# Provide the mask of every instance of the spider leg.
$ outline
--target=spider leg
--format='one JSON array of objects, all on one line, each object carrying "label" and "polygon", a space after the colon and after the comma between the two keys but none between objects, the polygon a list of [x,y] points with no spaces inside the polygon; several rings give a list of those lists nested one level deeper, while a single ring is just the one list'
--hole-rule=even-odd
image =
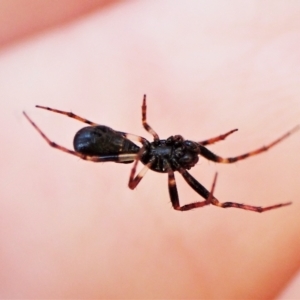
[{"label": "spider leg", "polygon": [[213,198],[211,204],[215,205],[216,206],[224,208],[233,207],[256,212],[260,212],[259,213],[274,209],[279,208],[285,206],[291,205],[293,203],[291,202],[283,203],[266,207],[252,206],[249,205],[232,202],[225,202],[221,203],[215,198]]},{"label": "spider leg", "polygon": [[139,183],[154,162],[155,161],[155,157],[152,157],[149,161],[135,177],[135,175],[137,167],[137,165],[139,161],[141,156],[145,149],[144,145],[139,151],[138,154],[137,154],[132,168],[131,171],[128,184],[129,188],[133,190]]},{"label": "spider leg", "polygon": [[72,113],[73,112],[68,112],[55,109],[48,107],[37,105],[35,106],[38,108],[44,109],[46,110],[61,114],[65,115],[71,118],[73,118],[79,121],[83,122],[92,126],[96,126],[100,124],[98,124],[81,117],[77,115]]},{"label": "spider leg", "polygon": [[142,113],[142,122],[143,126],[146,130],[147,131],[153,136],[155,141],[157,141],[159,140],[159,136],[158,135],[147,122],[146,117],[147,106],[146,105],[146,96],[145,94],[143,98]]},{"label": "spider leg", "polygon": [[116,162],[126,162],[135,160],[137,154],[119,154],[113,155],[93,156],[85,155],[79,152],[74,151],[57,144],[49,139],[40,129],[29,117],[24,111],[23,113],[24,115],[27,119],[32,125],[46,141],[50,146],[57,149],[62,151],[73,155],[85,160],[96,162],[109,162],[107,161]]},{"label": "spider leg", "polygon": [[[145,150],[145,146],[149,143],[146,139],[139,136],[134,135],[125,133],[123,132],[118,132],[120,133],[125,137],[131,140],[136,140],[143,144],[143,145],[136,156],[135,161],[131,170],[128,185],[130,189],[135,189],[136,185],[137,186],[151,166],[154,162],[155,161],[155,157],[151,158],[150,160],[136,176],[135,175],[138,163],[142,155]],[[157,141],[159,140],[159,136],[158,135],[147,122],[146,113],[147,109],[146,102],[146,95],[144,95],[142,109],[142,121],[143,127],[155,138],[153,139]]]},{"label": "spider leg", "polygon": [[188,173],[185,169],[181,168],[178,170],[184,178],[189,185],[199,194],[206,200],[200,202],[196,202],[180,206],[179,201],[175,178],[173,170],[170,167],[168,170],[168,182],[169,192],[172,204],[174,209],[176,210],[185,211],[201,207],[208,205],[212,203],[211,201],[216,198],[213,195],[215,184],[216,176],[212,187],[211,192],[210,192],[203,186],[193,177]]},{"label": "spider leg", "polygon": [[208,139],[197,143],[199,143],[199,144],[203,145],[203,146],[212,144],[218,141],[224,140],[227,136],[237,131],[239,129],[236,129],[232,130],[226,133],[213,138]]},{"label": "spider leg", "polygon": [[218,173],[215,173],[214,179],[212,184],[210,192],[208,197],[207,200],[207,202],[208,200],[211,204],[214,197],[213,195],[216,184]]},{"label": "spider leg", "polygon": [[128,139],[132,141],[136,141],[139,142],[144,145],[144,144],[148,142],[147,141],[146,139],[140,136],[124,132],[117,131],[117,133],[121,134],[123,137]]},{"label": "spider leg", "polygon": [[201,145],[200,146],[200,153],[198,153],[207,159],[220,163],[233,163],[237,161],[245,159],[251,156],[253,156],[259,154],[268,150],[277,144],[282,141],[295,132],[300,129],[300,126],[298,125],[274,141],[267,145],[252,151],[246,153],[235,157],[223,158],[213,153],[206,148]]},{"label": "spider leg", "polygon": [[[211,204],[211,199],[210,194],[206,189],[207,195],[207,199],[204,201],[200,202],[196,202],[180,206],[179,199],[176,182],[173,170],[170,167],[168,170],[168,185],[169,193],[172,205],[175,210],[184,211],[185,211],[205,206]],[[195,180],[195,179],[191,177],[191,178]],[[202,187],[200,184],[199,185]]]},{"label": "spider leg", "polygon": [[[217,176],[215,175],[214,181],[211,190],[211,192],[209,192],[194,178],[185,170],[185,169],[181,168],[178,170],[189,185],[199,194],[204,198],[207,200],[205,202],[209,202],[206,204],[212,204],[216,206],[224,208],[233,207],[241,209],[253,211],[261,213],[262,212],[289,205],[291,204],[291,202],[283,203],[270,206],[266,207],[251,206],[249,205],[232,202],[226,202],[222,203],[213,196],[214,187],[216,183]],[[199,203],[199,204],[204,203],[202,202],[198,202],[190,204],[191,205],[195,205],[188,209],[196,208],[204,205],[196,205]]]}]

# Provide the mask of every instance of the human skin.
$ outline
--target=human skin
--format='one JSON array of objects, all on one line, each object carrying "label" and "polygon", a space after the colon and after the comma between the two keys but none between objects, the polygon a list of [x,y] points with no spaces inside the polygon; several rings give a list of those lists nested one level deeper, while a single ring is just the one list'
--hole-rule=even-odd
[{"label": "human skin", "polygon": [[[131,165],[89,163],[50,148],[21,114],[23,109],[52,140],[71,149],[73,135],[83,124],[63,116],[33,108],[37,104],[66,110],[116,129],[151,138],[141,125],[141,106],[143,94],[147,93],[148,121],[163,139],[173,134],[181,134],[186,138],[199,141],[239,127],[238,132],[209,148],[223,157],[242,154],[272,141],[299,123],[300,107],[299,93],[300,5],[296,2],[265,1],[231,2],[190,1],[189,5],[167,1],[120,2],[116,5],[99,9],[82,19],[76,14],[72,23],[57,21],[47,31],[37,22],[30,33],[3,40],[0,61],[1,128],[2,154],[1,158],[0,217],[1,223],[0,298],[150,298],[265,299],[276,298],[299,270],[300,233],[299,208],[300,131],[269,151],[233,165],[209,164],[203,159],[189,172],[209,189],[215,172],[219,174],[214,195],[221,201],[230,201],[261,206],[293,201],[291,206],[260,214],[232,208],[224,209],[213,206],[182,213],[172,210],[167,189],[167,175],[149,172],[133,192],[127,186]],[[176,173],[180,202],[187,203],[203,200]],[[296,290],[289,296],[296,298],[300,293]],[[51,14],[51,7],[47,7],[42,13]],[[20,1],[18,10],[22,11],[25,2]],[[27,18],[33,24],[36,18]]]}]

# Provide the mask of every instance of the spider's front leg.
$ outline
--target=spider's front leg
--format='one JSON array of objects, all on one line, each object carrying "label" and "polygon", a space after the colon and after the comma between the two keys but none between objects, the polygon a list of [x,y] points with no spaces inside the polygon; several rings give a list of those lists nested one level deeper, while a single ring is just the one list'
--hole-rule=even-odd
[{"label": "spider's front leg", "polygon": [[[280,137],[269,144],[252,151],[246,153],[238,156],[226,158],[221,157],[215,154],[202,145],[200,143],[199,148],[199,154],[209,160],[220,163],[232,163],[248,158],[248,157],[257,155],[268,150],[276,145],[288,137],[295,132],[300,129],[300,128],[299,124],[292,129]],[[210,144],[209,142],[205,141],[203,141],[207,143],[205,144]],[[211,139],[214,141],[219,138],[214,138],[216,139]]]},{"label": "spider's front leg", "polygon": [[[204,198],[207,200],[205,202],[209,202],[206,204],[212,204],[219,207],[225,208],[232,207],[258,212],[262,212],[289,205],[291,204],[291,202],[283,203],[270,206],[266,207],[251,206],[249,205],[232,202],[226,202],[222,203],[213,196],[213,192],[217,177],[215,176],[211,191],[210,193],[205,187],[204,187],[193,177],[192,177],[185,169],[181,168],[178,170],[189,185],[199,194]],[[204,202],[197,202],[189,205],[197,205],[188,209],[190,209],[203,206],[204,205],[198,205],[200,204]]]},{"label": "spider's front leg", "polygon": [[224,140],[227,136],[237,131],[239,129],[235,129],[233,130],[232,130],[224,134],[222,134],[216,137],[205,140],[199,142],[197,142],[203,146],[213,144],[216,142]]}]

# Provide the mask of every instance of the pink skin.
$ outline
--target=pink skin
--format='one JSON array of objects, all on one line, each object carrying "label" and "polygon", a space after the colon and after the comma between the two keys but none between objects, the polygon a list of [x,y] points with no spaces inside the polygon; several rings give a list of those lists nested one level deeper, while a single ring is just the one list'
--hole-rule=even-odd
[{"label": "pink skin", "polygon": [[[297,272],[300,265],[299,221],[300,195],[299,173],[300,163],[300,132],[296,133],[270,151],[232,165],[217,164],[200,159],[198,165],[191,170],[192,175],[209,189],[217,170],[218,178],[214,193],[219,200],[263,206],[292,201],[293,205],[260,214],[232,208],[224,209],[212,206],[181,213],[171,209],[167,188],[167,175],[149,171],[133,192],[127,186],[131,165],[90,163],[50,148],[21,114],[23,109],[51,140],[71,149],[73,135],[83,124],[63,116],[33,108],[37,104],[73,112],[92,121],[152,139],[142,126],[141,117],[142,95],[147,94],[147,120],[162,139],[176,133],[193,140],[203,140],[239,127],[238,132],[208,148],[224,157],[242,154],[270,142],[299,123],[300,107],[299,92],[300,2],[232,2],[190,1],[188,5],[167,1],[122,2],[105,7],[98,1],[99,9],[81,19],[87,11],[96,9],[79,1],[67,1],[68,9],[63,13],[48,1],[37,9],[37,1],[15,2],[13,9],[1,1],[0,28],[6,28],[0,39],[3,51],[0,60],[0,98],[2,102],[0,217],[1,222],[0,291],[1,298],[144,298],[269,299],[278,297]],[[176,174],[180,202],[185,203],[203,200]],[[300,298],[299,284],[294,284],[283,297]]]}]

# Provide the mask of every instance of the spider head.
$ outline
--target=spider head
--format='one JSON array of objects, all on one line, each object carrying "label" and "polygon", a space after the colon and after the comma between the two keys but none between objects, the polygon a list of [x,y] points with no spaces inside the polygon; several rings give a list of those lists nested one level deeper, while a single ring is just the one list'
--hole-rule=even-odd
[{"label": "spider head", "polygon": [[182,168],[188,169],[192,168],[198,162],[199,158],[198,156],[199,152],[199,145],[195,142],[187,140],[183,141],[180,147],[179,147],[175,150],[177,161]]}]

